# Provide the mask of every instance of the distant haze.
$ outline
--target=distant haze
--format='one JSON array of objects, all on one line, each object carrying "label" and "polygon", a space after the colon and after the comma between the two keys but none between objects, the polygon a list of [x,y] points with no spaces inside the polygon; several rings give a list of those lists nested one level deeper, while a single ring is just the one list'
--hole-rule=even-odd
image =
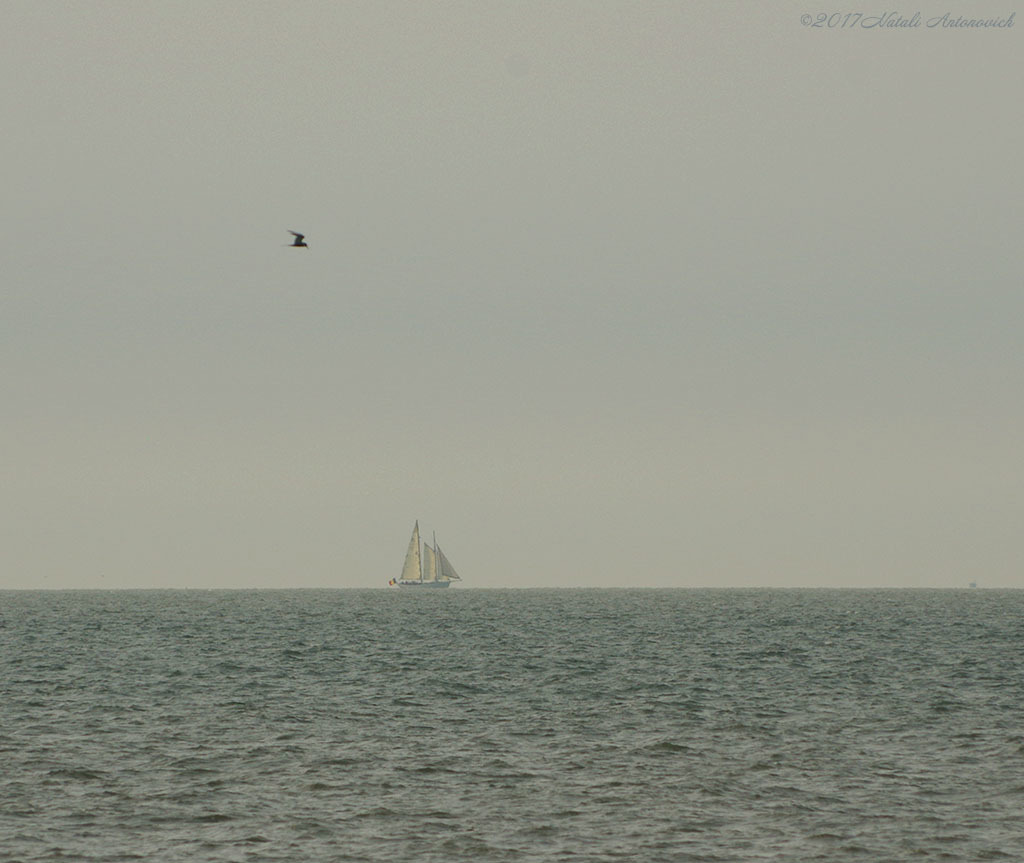
[{"label": "distant haze", "polygon": [[[1004,28],[929,27],[930,8],[917,28],[815,28],[800,21],[808,6],[735,2],[297,2],[7,3],[0,77],[4,203],[0,381],[0,587],[382,587],[399,573],[414,520],[438,537],[468,588],[563,586],[1023,586],[1024,272],[1021,261],[1023,22]],[[965,2],[954,13],[995,17],[1003,6]],[[289,229],[304,233],[309,249],[291,249]]]}]

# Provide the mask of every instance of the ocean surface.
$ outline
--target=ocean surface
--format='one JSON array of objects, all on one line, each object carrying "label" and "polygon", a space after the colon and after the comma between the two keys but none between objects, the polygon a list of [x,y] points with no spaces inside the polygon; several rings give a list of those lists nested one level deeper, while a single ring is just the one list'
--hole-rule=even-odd
[{"label": "ocean surface", "polygon": [[585,590],[491,591],[457,588],[431,593],[383,590],[38,592],[0,592],[0,861],[475,861],[872,861],[1024,861],[1024,591]]}]

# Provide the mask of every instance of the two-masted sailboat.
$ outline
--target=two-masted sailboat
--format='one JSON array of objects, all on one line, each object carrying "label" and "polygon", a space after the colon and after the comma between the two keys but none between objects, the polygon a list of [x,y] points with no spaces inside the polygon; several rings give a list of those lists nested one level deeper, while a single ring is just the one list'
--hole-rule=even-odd
[{"label": "two-masted sailboat", "polygon": [[402,572],[400,577],[389,581],[389,586],[425,588],[446,588],[454,581],[462,581],[438,545],[435,536],[433,540],[433,546],[421,543],[417,520],[410,540]]}]

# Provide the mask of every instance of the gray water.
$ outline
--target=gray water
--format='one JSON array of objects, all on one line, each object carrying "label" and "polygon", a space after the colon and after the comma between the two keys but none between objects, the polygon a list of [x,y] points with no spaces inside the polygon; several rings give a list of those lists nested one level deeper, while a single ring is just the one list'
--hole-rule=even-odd
[{"label": "gray water", "polygon": [[839,861],[1024,859],[1024,591],[478,591],[456,588],[448,591],[0,592],[0,861],[158,861]]}]

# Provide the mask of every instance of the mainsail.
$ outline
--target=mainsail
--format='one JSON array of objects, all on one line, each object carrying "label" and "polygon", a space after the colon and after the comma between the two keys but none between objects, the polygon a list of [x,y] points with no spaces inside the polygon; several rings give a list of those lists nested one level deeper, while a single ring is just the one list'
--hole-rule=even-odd
[{"label": "mainsail", "polygon": [[410,542],[405,559],[401,577],[402,581],[417,581],[421,579],[420,540],[418,525],[417,520]]},{"label": "mainsail", "polygon": [[437,558],[433,549],[428,546],[424,546],[423,551],[423,562],[422,581],[429,582],[437,581],[438,577],[437,566]]}]

